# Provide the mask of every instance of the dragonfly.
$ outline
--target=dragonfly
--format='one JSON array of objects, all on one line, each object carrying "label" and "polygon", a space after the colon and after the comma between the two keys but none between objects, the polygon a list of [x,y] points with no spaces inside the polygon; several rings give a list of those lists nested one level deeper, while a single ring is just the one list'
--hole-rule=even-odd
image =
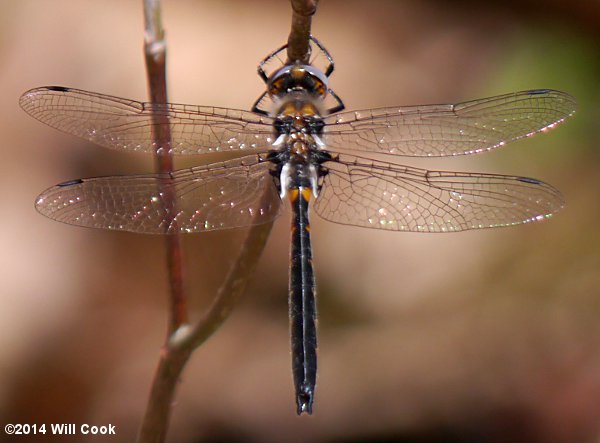
[{"label": "dragonfly", "polygon": [[[292,369],[298,414],[312,413],[317,376],[316,286],[312,260],[309,206],[324,219],[335,223],[391,231],[422,232],[451,232],[516,225],[548,219],[565,205],[560,191],[535,178],[484,173],[428,170],[397,163],[396,157],[449,157],[487,152],[554,127],[576,112],[576,101],[567,93],[549,89],[534,89],[454,104],[403,106],[348,111],[328,83],[334,68],[333,58],[318,40],[311,36],[311,50],[325,60],[323,70],[314,63],[284,62],[269,70],[280,59],[286,45],[275,50],[259,63],[258,72],[267,87],[249,111],[208,106],[148,103],[59,86],[40,87],[23,93],[19,105],[31,116],[53,128],[117,151],[187,155],[239,151],[237,158],[165,173],[87,178],[63,182],[42,192],[35,201],[36,210],[49,218],[72,225],[148,234],[198,233],[206,231],[247,227],[273,221],[281,212],[284,200],[288,200],[292,211],[289,284],[289,310],[291,329]],[[170,131],[170,138],[158,144],[156,134]]]}]

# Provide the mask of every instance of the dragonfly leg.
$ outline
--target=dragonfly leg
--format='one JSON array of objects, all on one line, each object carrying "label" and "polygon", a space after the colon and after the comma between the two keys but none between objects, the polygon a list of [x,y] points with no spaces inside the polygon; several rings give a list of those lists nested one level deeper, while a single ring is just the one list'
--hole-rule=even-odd
[{"label": "dragonfly leg", "polygon": [[288,47],[287,43],[285,44],[268,55],[259,63],[257,70],[259,75],[263,80],[266,83],[268,83],[268,76],[264,70],[264,66],[268,63],[280,53],[285,49]]},{"label": "dragonfly leg", "polygon": [[327,109],[327,113],[329,114],[333,114],[341,111],[345,109],[345,105],[341,99],[333,90],[329,89],[328,88],[328,93],[334,98],[337,103],[337,105]]},{"label": "dragonfly leg", "polygon": [[264,93],[259,96],[259,97],[253,105],[251,109],[251,111],[262,115],[268,116],[269,112],[261,107],[261,103],[266,96],[269,94],[266,90]]},{"label": "dragonfly leg", "polygon": [[334,62],[332,57],[325,47],[320,43],[320,41],[313,36],[311,34],[310,39],[323,53],[327,59],[329,63],[328,67],[325,71],[325,76],[328,77],[331,75],[334,70]]}]

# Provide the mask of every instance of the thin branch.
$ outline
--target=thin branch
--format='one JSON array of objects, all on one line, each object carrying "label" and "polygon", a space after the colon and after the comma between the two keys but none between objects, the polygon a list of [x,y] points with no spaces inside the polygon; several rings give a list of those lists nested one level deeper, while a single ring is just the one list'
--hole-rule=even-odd
[{"label": "thin branch", "polygon": [[[183,286],[183,275],[179,235],[167,235],[169,268],[171,288],[171,318],[169,331],[154,378],[147,407],[137,440],[140,443],[157,443],[165,441],[173,401],[178,380],[193,351],[208,339],[228,317],[242,293],[249,278],[253,273],[268,238],[272,226],[271,222],[251,227],[243,244],[239,255],[230,270],[214,301],[202,319],[193,326],[187,324],[187,306]],[[144,0],[145,19],[146,24],[145,51],[151,99],[151,103],[166,103],[166,47],[160,14],[160,0]],[[316,10],[317,0],[292,1],[293,15],[291,31],[288,42],[288,58],[307,63],[310,55],[309,44],[311,18]],[[168,116],[155,116],[153,136],[157,147],[157,164],[160,172],[171,172],[173,168],[172,156],[169,149],[171,138]],[[172,202],[169,209],[172,215],[176,214],[176,194],[167,194],[166,201]],[[163,187],[164,192],[172,193],[169,187]],[[270,195],[265,188],[264,199]]]},{"label": "thin branch", "polygon": [[[160,0],[144,0],[145,26],[145,33],[144,46],[150,99],[152,103],[163,104],[167,103],[166,62],[166,44],[161,19]],[[173,234],[166,236],[167,261],[169,274],[170,292],[170,317],[169,328],[171,333],[187,322],[187,305],[183,282],[183,266],[181,241],[178,231],[176,218],[176,196],[171,186],[166,182],[161,188],[171,216],[170,224]],[[155,157],[158,171],[167,174],[173,171],[173,160],[170,148],[171,144],[171,136],[168,116],[161,112],[153,115],[153,136],[156,148]]]},{"label": "thin branch", "polygon": [[[172,333],[188,321],[186,297],[183,287],[183,265],[181,244],[175,219],[176,209],[176,196],[170,186],[160,186],[165,196],[164,200],[172,217],[171,221],[174,234],[166,236],[167,261],[170,287],[170,315],[169,328],[166,341],[153,382],[147,407],[140,429],[137,441],[145,443],[154,442],[163,442],[166,437],[176,385],[182,370],[190,355],[184,352],[169,352],[167,344]],[[161,18],[160,0],[144,0],[145,33],[144,48],[150,99],[152,103],[163,104],[167,102],[166,64],[166,46]],[[156,148],[155,156],[158,172],[167,173],[173,171],[173,161],[171,151],[171,136],[168,116],[158,112],[153,118],[153,137]]]},{"label": "thin branch", "polygon": [[137,443],[161,443],[165,441],[168,429],[176,387],[184,367],[189,359],[191,352],[172,352],[166,344],[162,350],[159,362],[152,385],[147,407],[137,439]]},{"label": "thin branch", "polygon": [[292,63],[299,61],[304,64],[309,64],[310,53],[309,38],[311,34],[311,25],[312,17],[316,12],[318,4],[318,0],[291,0],[292,9],[293,11],[292,16],[291,31],[288,40],[288,46],[287,50],[288,56],[288,63]]}]

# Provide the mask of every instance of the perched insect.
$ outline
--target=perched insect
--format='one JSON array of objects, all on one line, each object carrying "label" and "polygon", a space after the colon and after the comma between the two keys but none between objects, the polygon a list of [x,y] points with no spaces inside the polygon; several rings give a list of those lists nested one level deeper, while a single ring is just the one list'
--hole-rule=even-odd
[{"label": "perched insect", "polygon": [[317,358],[315,287],[310,239],[309,202],[314,198],[314,209],[321,217],[337,223],[392,231],[449,232],[519,224],[546,219],[563,207],[562,195],[555,188],[536,179],[516,176],[446,171],[433,171],[348,154],[348,150],[392,156],[441,157],[484,152],[553,127],[575,112],[576,102],[566,93],[546,89],[525,91],[456,104],[397,107],[344,112],[342,101],[327,85],[334,66],[331,56],[317,40],[311,37],[312,48],[328,60],[325,70],[299,63],[286,64],[269,75],[264,70],[287,46],[280,47],[259,64],[259,73],[268,86],[250,111],[191,105],[145,103],[69,88],[52,86],[30,90],[21,97],[20,104],[28,114],[54,128],[115,150],[154,153],[156,149],[154,134],[163,129],[170,130],[171,140],[160,148],[175,154],[189,155],[223,151],[248,151],[247,155],[234,159],[164,174],[103,177],[68,181],[46,190],[37,198],[36,209],[45,216],[73,225],[154,234],[192,233],[267,223],[279,215],[282,199],[288,199],[293,210],[289,293],[293,370],[298,412],[312,412],[316,380]]}]

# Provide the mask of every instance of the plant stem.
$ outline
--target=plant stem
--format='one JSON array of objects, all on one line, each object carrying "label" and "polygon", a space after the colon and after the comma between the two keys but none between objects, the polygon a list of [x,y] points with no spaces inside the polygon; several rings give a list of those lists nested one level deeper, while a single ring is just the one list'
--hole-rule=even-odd
[{"label": "plant stem", "polygon": [[[160,0],[144,0],[145,24],[145,31],[144,48],[150,99],[153,104],[167,104],[166,64],[166,45],[161,20]],[[176,204],[176,197],[171,187],[166,180],[165,185],[160,187],[171,216],[169,226],[172,234],[166,236],[166,249],[170,288],[170,316],[169,329],[171,333],[187,322],[187,305],[183,282],[184,269],[183,265],[181,240],[175,217],[177,213]],[[161,112],[153,114],[153,136],[156,149],[155,156],[158,172],[167,174],[173,171],[173,157],[171,151],[171,137],[168,113]]]},{"label": "plant stem", "polygon": [[318,0],[291,0],[292,14],[291,30],[288,39],[288,46],[287,50],[288,58],[287,63],[293,63],[297,61],[308,65],[310,56],[309,42],[309,38],[311,34],[311,25],[312,17],[316,12],[318,4]]},{"label": "plant stem", "polygon": [[[253,273],[272,227],[272,222],[250,227],[239,255],[230,270],[214,301],[201,320],[194,325],[188,325],[187,303],[183,287],[183,267],[180,240],[178,233],[167,236],[167,260],[169,268],[171,295],[169,329],[152,385],[147,407],[137,439],[138,443],[159,443],[165,441],[176,387],[180,376],[193,351],[208,339],[228,317],[242,293],[249,278]],[[167,102],[166,75],[166,49],[160,11],[160,0],[144,0],[145,22],[145,52],[151,103],[163,104]],[[288,42],[288,59],[300,60],[307,63],[310,55],[309,42],[311,18],[316,10],[318,0],[291,0],[293,10],[292,27]],[[166,173],[173,171],[173,162],[170,148],[171,138],[168,115],[157,113],[153,123],[154,131],[153,135],[157,147],[156,158],[159,172]],[[169,185],[163,188],[170,205],[168,209],[174,217],[176,213],[176,195],[172,194]],[[178,232],[175,219],[171,224],[171,232]],[[270,194],[265,190],[265,199]]]}]

